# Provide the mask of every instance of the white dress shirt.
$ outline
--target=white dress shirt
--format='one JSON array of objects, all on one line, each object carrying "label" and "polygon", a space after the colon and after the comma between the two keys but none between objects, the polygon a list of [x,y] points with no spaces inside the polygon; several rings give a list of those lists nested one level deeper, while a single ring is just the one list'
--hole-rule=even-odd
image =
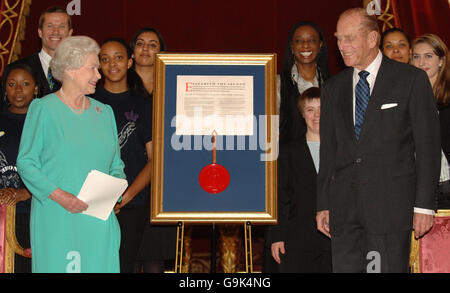
[{"label": "white dress shirt", "polygon": [[[382,56],[383,56],[380,50],[379,49],[377,57],[374,60],[365,70],[365,71],[369,72],[369,74],[366,78],[369,84],[370,90],[370,94],[372,94],[378,72],[381,65],[382,60]],[[359,72],[363,71],[356,68],[354,68],[353,75],[353,115],[354,123],[356,123],[355,117],[356,97],[355,92],[357,83],[358,83],[360,78],[359,73]]]},{"label": "white dress shirt", "polygon": [[[312,87],[319,87],[319,79],[318,81],[319,76],[318,69],[316,72],[315,78],[313,83],[304,79],[298,72],[298,70],[296,65],[295,62],[291,70],[291,76],[292,82],[297,84],[298,90],[300,94],[301,94],[308,89]],[[279,114],[279,112],[281,101],[281,78],[279,74],[277,76],[277,114]]]},{"label": "white dress shirt", "polygon": [[49,55],[42,49],[41,50],[38,55],[41,63],[44,74],[47,78],[48,71],[52,57]]},{"label": "white dress shirt", "polygon": [[[375,85],[376,78],[382,61],[383,56],[380,50],[379,50],[377,55],[373,62],[364,70],[370,73],[366,78],[369,84],[370,88],[370,94],[372,94],[372,91]],[[358,74],[361,70],[354,68],[353,77],[353,118],[355,124],[355,109],[356,99],[355,92],[356,86],[360,78]],[[421,208],[414,207],[414,212],[424,214],[433,215],[435,214],[434,210],[425,209]]]}]

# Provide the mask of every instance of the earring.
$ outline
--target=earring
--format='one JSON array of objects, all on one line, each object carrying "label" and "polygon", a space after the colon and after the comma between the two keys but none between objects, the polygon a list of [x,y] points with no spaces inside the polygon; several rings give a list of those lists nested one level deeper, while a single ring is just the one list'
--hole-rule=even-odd
[{"label": "earring", "polygon": [[7,93],[5,91],[4,98],[4,106],[5,104],[8,108],[10,105],[10,103],[7,97]]}]

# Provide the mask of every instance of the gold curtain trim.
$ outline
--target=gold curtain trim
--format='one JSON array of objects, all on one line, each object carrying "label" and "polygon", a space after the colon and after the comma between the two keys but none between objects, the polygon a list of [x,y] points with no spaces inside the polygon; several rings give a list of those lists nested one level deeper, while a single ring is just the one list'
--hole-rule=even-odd
[{"label": "gold curtain trim", "polygon": [[[22,51],[21,41],[25,40],[26,22],[26,18],[30,13],[30,7],[32,3],[32,0],[16,0],[12,5],[9,0],[3,0],[3,4],[5,9],[1,11],[2,20],[0,24],[0,31],[9,31],[9,34],[6,40],[0,40],[0,61],[1,65],[0,74],[2,76],[6,65],[18,59]],[[14,19],[18,17],[16,28],[14,25]]]}]

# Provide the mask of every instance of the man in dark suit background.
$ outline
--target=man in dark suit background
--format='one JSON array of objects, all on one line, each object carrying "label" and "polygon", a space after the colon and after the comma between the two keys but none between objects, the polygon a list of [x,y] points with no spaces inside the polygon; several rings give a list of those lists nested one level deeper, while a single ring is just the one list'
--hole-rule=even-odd
[{"label": "man in dark suit background", "polygon": [[[39,98],[48,94],[56,91],[60,88],[61,84],[51,76],[49,65],[52,58],[57,47],[62,40],[69,36],[71,36],[73,31],[71,18],[67,13],[65,9],[58,7],[50,7],[41,14],[39,21],[38,34],[42,42],[42,47],[40,51],[33,54],[32,55],[18,60],[13,63],[24,63],[30,66],[36,72],[37,78],[37,82],[39,89]],[[5,71],[8,70],[8,66]]]},{"label": "man in dark suit background", "polygon": [[340,52],[346,65],[350,67],[327,81],[322,92],[320,168],[318,177],[317,208],[317,228],[331,238],[333,272],[407,272],[411,232],[413,228],[417,237],[421,237],[432,227],[434,210],[434,199],[440,171],[440,144],[438,115],[434,102],[432,89],[425,72],[389,59],[381,54],[378,48],[380,35],[376,18],[368,15],[365,9],[355,8],[343,12],[338,20],[336,35]]}]

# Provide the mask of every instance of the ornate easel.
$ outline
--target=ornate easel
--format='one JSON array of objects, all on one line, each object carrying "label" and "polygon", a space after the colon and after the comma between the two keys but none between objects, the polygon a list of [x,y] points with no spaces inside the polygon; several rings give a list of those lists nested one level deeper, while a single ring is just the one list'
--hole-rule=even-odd
[{"label": "ornate easel", "polygon": [[[190,239],[186,243],[186,250],[184,250],[185,240],[184,222],[180,221],[177,225],[176,253],[175,262],[175,273],[189,273],[190,243]],[[253,261],[251,228],[252,226],[250,221],[245,221],[244,225],[245,264],[246,268],[245,273],[253,273]],[[224,265],[224,273],[234,273],[236,268],[236,253],[233,248],[232,251],[228,251],[226,256],[223,258],[229,259],[231,263],[226,262]],[[228,237],[232,234],[231,236],[237,236],[234,229],[221,229],[221,240],[228,239],[224,245],[228,247],[231,245],[235,248],[235,237]],[[216,254],[215,245],[216,239],[215,232],[215,223],[213,223],[211,246],[211,265],[210,272],[215,274]],[[188,260],[183,260],[183,256],[187,255]]]}]

